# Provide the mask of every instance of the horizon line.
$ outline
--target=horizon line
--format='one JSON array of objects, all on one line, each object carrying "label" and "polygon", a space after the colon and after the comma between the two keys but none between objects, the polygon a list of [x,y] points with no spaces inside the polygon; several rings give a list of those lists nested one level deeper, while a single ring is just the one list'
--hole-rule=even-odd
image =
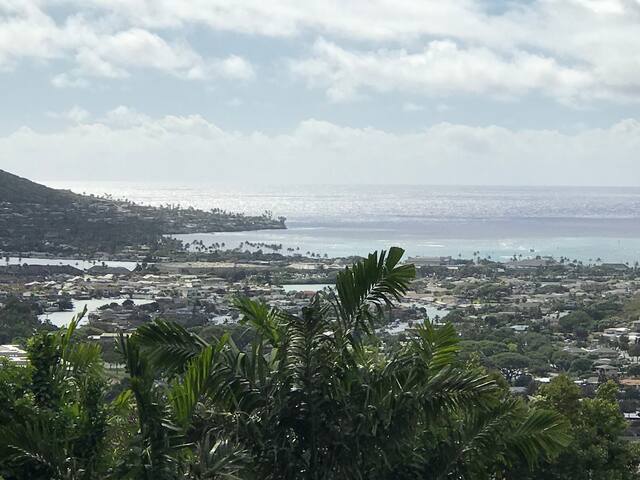
[{"label": "horizon line", "polygon": [[52,183],[111,183],[160,185],[183,186],[205,186],[258,187],[284,187],[311,186],[324,187],[328,186],[335,187],[385,187],[389,186],[398,187],[437,187],[472,188],[565,188],[582,189],[587,188],[610,189],[620,188],[625,189],[640,189],[640,185],[604,185],[582,184],[464,184],[442,183],[398,183],[394,182],[386,183],[338,183],[324,182],[320,183],[304,182],[265,183],[249,182],[209,182],[200,180],[184,181],[177,181],[153,179],[138,180],[124,179],[35,179],[31,181],[43,184]]}]

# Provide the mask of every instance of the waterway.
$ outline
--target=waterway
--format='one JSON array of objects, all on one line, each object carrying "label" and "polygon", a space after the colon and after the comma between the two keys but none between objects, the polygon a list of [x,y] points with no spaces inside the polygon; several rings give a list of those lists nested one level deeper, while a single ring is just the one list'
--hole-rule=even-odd
[{"label": "waterway", "polygon": [[[45,313],[39,316],[39,320],[43,321],[47,320],[57,327],[64,327],[70,323],[74,316],[82,312],[85,306],[87,307],[87,314],[95,311],[100,307],[107,304],[116,303],[121,304],[127,298],[105,298],[101,299],[79,300],[73,300],[73,309],[68,311],[56,312],[51,312]],[[141,305],[152,303],[152,300],[142,299],[131,299],[134,304]],[[88,323],[87,315],[80,321],[80,325]]]},{"label": "waterway", "polygon": [[94,266],[124,267],[132,271],[136,266],[136,262],[126,261],[105,261],[91,260],[67,259],[54,257],[48,258],[22,257],[2,257],[0,260],[0,265],[50,265],[71,266],[82,270],[86,270]]}]

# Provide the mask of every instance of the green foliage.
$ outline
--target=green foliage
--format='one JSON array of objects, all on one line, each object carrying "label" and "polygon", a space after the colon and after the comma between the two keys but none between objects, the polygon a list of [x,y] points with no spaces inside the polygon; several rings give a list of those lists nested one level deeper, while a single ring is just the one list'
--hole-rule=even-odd
[{"label": "green foliage", "polygon": [[563,350],[555,350],[551,355],[551,361],[554,367],[558,370],[564,372],[568,371],[576,358],[576,356],[569,353]]},{"label": "green foliage", "polygon": [[628,348],[628,353],[631,357],[635,357],[637,359],[640,355],[640,343],[633,343],[635,344],[631,344]]},{"label": "green foliage", "polygon": [[489,283],[478,288],[475,294],[475,297],[483,301],[498,301],[502,298],[511,294],[511,289],[508,285]]},{"label": "green foliage", "polygon": [[629,301],[624,305],[623,310],[625,315],[628,319],[635,320],[640,318],[640,295],[636,295]]},{"label": "green foliage", "polygon": [[31,389],[34,394],[36,405],[41,408],[53,408],[60,403],[62,396],[62,386],[60,383],[60,378],[57,372],[60,367],[61,356],[60,345],[60,340],[58,336],[47,334],[34,336],[30,339],[27,346],[27,353],[30,364],[33,368]]},{"label": "green foliage", "polygon": [[[129,374],[131,396],[137,405],[141,434],[134,440],[148,453],[144,471],[155,469],[161,453],[171,474],[209,475],[213,478],[253,475],[262,479],[366,478],[370,479],[440,477],[488,478],[516,463],[536,464],[543,457],[556,455],[566,443],[563,424],[558,415],[509,398],[495,381],[478,367],[466,366],[459,361],[459,338],[451,325],[436,329],[429,323],[418,325],[414,336],[392,353],[382,353],[372,328],[385,307],[389,307],[405,292],[414,272],[413,267],[399,264],[403,251],[393,248],[388,254],[374,254],[338,275],[336,290],[317,296],[297,315],[271,308],[263,303],[240,298],[236,303],[252,340],[243,351],[227,335],[207,342],[176,325],[158,322],[142,327],[131,340],[121,342]],[[155,379],[170,378],[165,394],[154,394]],[[153,434],[163,441],[154,443]]]},{"label": "green foliage", "polygon": [[23,418],[29,415],[32,403],[28,397],[30,391],[29,386],[31,381],[30,376],[31,370],[27,368],[17,366],[4,358],[0,358],[0,425],[5,425],[17,418]]},{"label": "green foliage", "polygon": [[[463,361],[459,336],[451,324],[437,328],[425,321],[391,351],[374,333],[383,313],[404,295],[415,272],[413,266],[400,264],[403,250],[394,248],[387,252],[375,253],[338,274],[334,290],[318,294],[299,312],[283,311],[249,299],[236,300],[247,336],[208,331],[205,339],[177,324],[159,321],[145,325],[129,338],[121,336],[117,346],[126,368],[119,397],[108,407],[105,400],[105,379],[98,346],[71,341],[77,322],[62,332],[36,335],[29,343],[30,369],[0,369],[0,398],[17,417],[7,415],[0,426],[0,475],[5,479],[85,479],[94,478],[163,480],[192,479],[363,479],[378,480],[428,478],[484,479],[511,478],[514,473],[554,467],[554,459],[571,449],[567,421],[574,423],[552,391],[537,406],[509,396],[504,377],[488,372],[473,359]],[[519,338],[507,329],[498,337],[506,341],[465,344],[502,369],[518,372],[528,366]],[[587,408],[609,433],[619,431],[619,419],[610,408],[612,391],[603,389]],[[531,344],[543,345],[542,338],[530,336]],[[247,339],[241,347],[234,338]]]},{"label": "green foliage", "polygon": [[554,409],[564,416],[571,424],[571,440],[568,446],[555,461],[543,463],[526,478],[536,479],[579,480],[586,478],[613,480],[637,480],[640,476],[638,469],[640,465],[639,449],[636,444],[628,442],[620,437],[626,429],[626,423],[616,400],[618,387],[612,382],[605,383],[598,388],[595,398],[580,398],[580,389],[567,376],[558,376],[548,385],[541,389],[541,404]]},{"label": "green foliage", "polygon": [[587,306],[583,309],[587,314],[595,320],[599,321],[614,316],[619,313],[623,311],[623,306],[618,300],[609,298],[611,299],[604,300]]},{"label": "green foliage", "polygon": [[4,419],[0,426],[0,475],[7,479],[92,479],[100,469],[100,461],[104,448],[103,440],[107,429],[104,399],[105,383],[99,349],[93,346],[71,343],[71,337],[80,318],[75,318],[67,329],[53,333],[41,333],[31,338],[28,345],[29,367],[23,370],[3,366],[0,378],[9,389],[3,396],[3,410],[15,411],[18,415]]},{"label": "green foliage", "polygon": [[415,276],[415,267],[411,265],[398,265],[405,251],[397,247],[392,247],[387,256],[385,250],[378,256],[377,252],[370,254],[366,260],[356,263],[350,268],[348,267],[338,275],[336,283],[336,294],[332,293],[331,302],[336,311],[338,320],[344,323],[342,327],[346,329],[359,329],[367,333],[374,314],[380,314],[383,306],[390,307],[394,300],[398,301],[407,289],[410,282]]},{"label": "green foliage", "polygon": [[512,352],[505,352],[494,355],[490,358],[490,362],[498,368],[509,382],[517,376],[522,374],[529,365],[529,359],[525,356],[521,354]]},{"label": "green foliage", "polygon": [[591,373],[593,366],[593,362],[586,358],[577,358],[571,362],[570,368],[569,370],[570,372],[578,375]]},{"label": "green foliage", "polygon": [[0,308],[0,344],[4,344],[23,341],[33,335],[37,330],[50,329],[50,327],[41,323],[38,318],[36,313],[31,304],[21,301],[14,297],[9,297],[2,308]]},{"label": "green foliage", "polygon": [[562,285],[556,284],[549,284],[536,288],[535,294],[546,294],[561,293],[565,293],[570,292],[568,288]]},{"label": "green foliage", "polygon": [[[137,337],[141,347],[146,347],[146,353],[153,362],[158,366],[173,372],[179,371],[185,367],[187,362],[199,354],[201,350],[207,346],[206,342],[197,335],[188,331],[179,325],[174,323],[159,320],[152,325],[149,324],[139,327]],[[128,344],[125,341],[121,346]]]},{"label": "green foliage", "polygon": [[559,326],[561,331],[567,333],[576,333],[580,329],[591,331],[595,328],[595,320],[586,312],[582,310],[577,310],[559,319]]},{"label": "green foliage", "polygon": [[[118,401],[125,404],[132,396],[136,406],[136,410],[139,427],[138,434],[134,439],[130,446],[128,455],[120,459],[115,469],[118,478],[169,480],[175,478],[176,460],[170,455],[173,449],[172,440],[173,427],[162,398],[163,393],[154,376],[154,371],[148,356],[141,351],[137,339],[128,339],[121,335],[119,341],[119,348],[124,358],[129,378],[129,389],[122,394]],[[156,357],[161,361],[162,357]]]},{"label": "green foliage", "polygon": [[581,395],[580,388],[566,375],[559,375],[553,379],[550,383],[541,387],[540,392],[542,400],[548,408],[553,408],[568,418],[572,418],[579,410],[580,399]]},{"label": "green foliage", "polygon": [[483,340],[479,341],[462,341],[461,346],[464,350],[468,351],[472,351],[481,353],[485,357],[491,357],[499,353],[507,352],[508,348],[506,343],[489,340]]}]

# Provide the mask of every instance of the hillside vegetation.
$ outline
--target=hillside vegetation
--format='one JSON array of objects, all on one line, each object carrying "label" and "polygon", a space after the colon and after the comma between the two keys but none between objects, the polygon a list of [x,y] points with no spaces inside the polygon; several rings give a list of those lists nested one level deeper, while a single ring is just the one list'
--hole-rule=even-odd
[{"label": "hillside vegetation", "polygon": [[81,200],[83,197],[68,191],[53,189],[7,172],[0,169],[0,202],[5,203],[46,203],[60,205],[68,204],[72,202]]},{"label": "hillside vegetation", "polygon": [[42,252],[91,254],[97,251],[115,252],[127,245],[153,245],[165,234],[272,229],[285,228],[284,218],[273,218],[269,212],[259,216],[247,216],[215,209],[208,211],[173,206],[155,207],[135,204],[129,201],[75,194],[69,191],[56,190],[0,170],[0,251],[13,252],[42,251]]}]

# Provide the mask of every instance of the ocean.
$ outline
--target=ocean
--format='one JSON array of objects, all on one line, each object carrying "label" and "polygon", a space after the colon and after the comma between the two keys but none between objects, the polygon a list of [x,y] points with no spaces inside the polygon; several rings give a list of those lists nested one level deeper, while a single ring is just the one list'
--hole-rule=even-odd
[{"label": "ocean", "polygon": [[588,263],[597,261],[634,263],[640,259],[640,188],[578,187],[456,187],[434,186],[321,186],[317,185],[257,186],[177,185],[134,182],[112,182],[42,181],[53,188],[67,188],[79,193],[107,194],[151,205],[176,204],[204,209],[217,208],[249,214],[260,214],[266,210],[287,217],[287,230],[180,235],[184,241],[202,240],[206,244],[225,243],[226,247],[234,247],[245,241],[283,245],[283,254],[291,247],[295,252],[334,256],[361,255],[374,250],[396,245],[406,249],[408,255],[472,257],[475,251],[481,256],[502,260],[521,254],[523,258],[539,255],[563,256]]}]

